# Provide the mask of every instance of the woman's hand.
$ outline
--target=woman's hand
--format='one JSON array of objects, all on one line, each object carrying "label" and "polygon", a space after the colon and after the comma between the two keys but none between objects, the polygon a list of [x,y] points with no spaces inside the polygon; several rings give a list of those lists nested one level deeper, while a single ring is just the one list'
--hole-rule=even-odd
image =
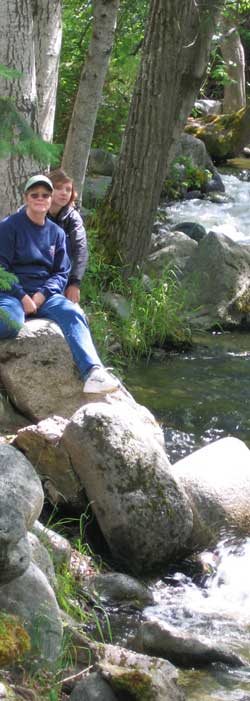
[{"label": "woman's hand", "polygon": [[73,284],[71,285],[69,285],[65,291],[65,297],[71,301],[71,302],[79,304],[80,302],[80,290],[78,286]]},{"label": "woman's hand", "polygon": [[33,295],[32,300],[36,306],[37,309],[45,302],[46,298],[42,293],[38,292]]},{"label": "woman's hand", "polygon": [[21,302],[26,316],[27,315],[32,314],[37,312],[37,306],[34,300],[27,294],[22,298]]}]

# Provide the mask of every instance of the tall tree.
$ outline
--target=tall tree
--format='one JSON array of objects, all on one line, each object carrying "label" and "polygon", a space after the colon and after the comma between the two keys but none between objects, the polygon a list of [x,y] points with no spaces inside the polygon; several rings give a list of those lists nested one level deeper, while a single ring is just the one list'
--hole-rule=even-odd
[{"label": "tall tree", "polygon": [[74,178],[80,202],[85,175],[98,108],[101,100],[103,87],[114,39],[119,0],[93,0],[93,26],[91,40],[81,76],[65,147],[62,164],[65,169]]},{"label": "tall tree", "polygon": [[[17,4],[15,0],[1,0],[0,46],[0,64],[18,70],[18,77],[9,81],[5,76],[0,74],[0,95],[7,100],[11,98],[13,106],[17,109],[21,119],[38,135],[40,129],[42,134],[52,132],[52,126],[48,128],[47,115],[49,111],[53,124],[54,116],[53,109],[50,110],[48,98],[42,98],[47,92],[48,73],[42,60],[39,56],[39,45],[46,55],[49,63],[49,50],[44,51],[44,45],[52,31],[53,21],[53,7],[57,19],[60,8],[59,0],[42,0],[37,11],[36,3],[30,0],[20,0]],[[11,153],[1,160],[0,177],[0,217],[4,216],[15,209],[21,202],[21,195],[23,188],[23,184],[29,174],[35,171],[40,165],[35,158],[23,151],[13,148]],[[19,128],[17,123],[13,132],[13,147],[19,139]],[[60,40],[57,44],[57,51],[60,51]],[[54,62],[54,70],[56,75],[56,67]],[[39,113],[40,107],[44,114]],[[46,119],[46,129],[43,127]]]},{"label": "tall tree", "polygon": [[239,22],[239,18],[226,13],[222,20],[222,39],[220,43],[221,51],[227,76],[224,86],[223,113],[230,113],[240,109],[246,106],[246,89],[245,66],[245,55],[237,25]]},{"label": "tall tree", "polygon": [[223,5],[224,0],[151,0],[140,68],[134,91],[130,112],[119,159],[108,198],[104,204],[100,217],[100,225],[109,258],[114,262],[123,263],[126,276],[133,273],[142,262],[149,249],[153,221],[158,204],[163,183],[172,155],[171,151],[181,132],[192,107],[205,73],[208,60],[210,45],[219,11]]},{"label": "tall tree", "polygon": [[56,101],[60,52],[61,48],[62,34],[61,0],[31,0],[33,16],[33,30],[35,53],[36,81],[39,135],[46,141],[52,141],[53,135]]}]

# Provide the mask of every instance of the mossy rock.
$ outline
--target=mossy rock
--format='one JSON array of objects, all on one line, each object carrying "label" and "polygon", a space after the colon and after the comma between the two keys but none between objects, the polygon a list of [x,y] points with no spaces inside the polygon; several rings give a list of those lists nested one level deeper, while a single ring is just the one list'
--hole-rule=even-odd
[{"label": "mossy rock", "polygon": [[0,666],[3,667],[20,661],[30,649],[30,639],[28,634],[18,618],[3,612],[0,612]]},{"label": "mossy rock", "polygon": [[185,128],[186,132],[203,141],[211,158],[217,163],[225,162],[227,159],[236,157],[250,141],[250,105],[248,107],[227,115],[209,115],[199,118],[190,118]]}]

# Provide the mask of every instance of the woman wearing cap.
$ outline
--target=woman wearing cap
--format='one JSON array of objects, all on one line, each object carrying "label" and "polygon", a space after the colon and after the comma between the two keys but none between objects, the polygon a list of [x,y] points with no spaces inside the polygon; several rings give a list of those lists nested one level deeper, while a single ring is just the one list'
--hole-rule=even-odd
[{"label": "woman wearing cap", "polygon": [[65,231],[67,252],[71,262],[71,268],[67,285],[64,293],[66,297],[75,303],[80,303],[80,285],[86,268],[88,257],[88,253],[86,233],[82,218],[75,206],[75,202],[77,195],[73,181],[62,169],[58,169],[49,173],[49,177],[53,185],[53,190],[51,203],[48,215],[49,218],[60,226]]},{"label": "woman wearing cap", "polygon": [[[15,274],[16,280],[8,291],[0,291],[0,310],[4,312],[0,319],[0,339],[16,336],[26,318],[44,318],[56,322],[62,330],[84,382],[83,392],[104,394],[117,390],[120,385],[119,380],[105,370],[94,346],[85,316],[78,306],[64,296],[64,292],[70,271],[70,262],[67,254],[64,231],[47,217],[51,204],[53,185],[49,178],[43,175],[35,175],[28,180],[24,189],[25,207],[0,222],[0,266],[8,272]],[[5,314],[16,325],[10,324],[4,318]]]}]

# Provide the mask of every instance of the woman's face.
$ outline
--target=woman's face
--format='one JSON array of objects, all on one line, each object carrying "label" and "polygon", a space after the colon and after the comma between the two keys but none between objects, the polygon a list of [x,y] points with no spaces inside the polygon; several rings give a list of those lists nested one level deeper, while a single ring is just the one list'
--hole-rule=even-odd
[{"label": "woman's face", "polygon": [[72,182],[70,181],[65,183],[57,182],[55,183],[53,192],[52,197],[52,206],[53,204],[61,208],[67,205],[69,202],[71,198],[72,192]]}]

